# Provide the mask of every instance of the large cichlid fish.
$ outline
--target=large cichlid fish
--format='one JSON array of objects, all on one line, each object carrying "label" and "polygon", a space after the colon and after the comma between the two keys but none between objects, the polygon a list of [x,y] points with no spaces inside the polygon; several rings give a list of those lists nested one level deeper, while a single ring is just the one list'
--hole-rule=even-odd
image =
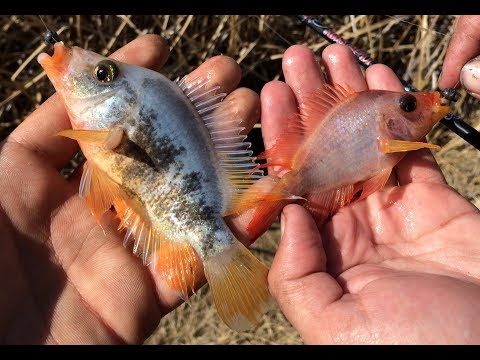
[{"label": "large cichlid fish", "polygon": [[268,161],[259,167],[279,166],[284,176],[279,178],[269,175],[270,180],[253,185],[244,195],[243,207],[237,209],[241,213],[251,206],[257,204],[247,228],[250,239],[256,238],[268,224],[272,223],[279,209],[292,202],[303,204],[312,214],[320,226],[342,207],[352,202],[361,200],[383,187],[395,166],[407,152],[423,148],[439,148],[435,145],[421,142],[435,124],[449,112],[449,107],[442,104],[439,92],[428,93],[424,92],[411,93],[373,90],[358,92],[339,86],[326,85],[307,96],[298,114],[293,114],[286,130],[276,141],[274,145],[257,158]]},{"label": "large cichlid fish", "polygon": [[268,269],[244,246],[235,238],[223,218],[235,205],[243,191],[261,176],[261,171],[255,171],[256,164],[251,157],[250,144],[244,142],[245,136],[239,135],[242,130],[229,111],[229,105],[222,101],[226,94],[216,94],[219,86],[206,90],[206,79],[171,81],[157,72],[112,60],[93,52],[76,47],[68,48],[61,43],[55,43],[53,56],[43,53],[39,55],[38,60],[64,102],[71,121],[72,129],[63,131],[58,134],[78,141],[87,161],[84,167],[79,191],[97,220],[113,206],[120,221],[120,230],[126,229],[125,243],[133,243],[133,252],[141,256],[146,264],[152,263],[168,285],[185,300],[194,290],[196,281],[204,274],[210,286],[219,315],[228,326],[240,332],[256,324],[271,302],[267,284]]}]

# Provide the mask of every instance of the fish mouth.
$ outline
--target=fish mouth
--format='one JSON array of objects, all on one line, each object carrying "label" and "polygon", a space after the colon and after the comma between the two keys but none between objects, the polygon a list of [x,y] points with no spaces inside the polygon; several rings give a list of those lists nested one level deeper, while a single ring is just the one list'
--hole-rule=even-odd
[{"label": "fish mouth", "polygon": [[61,80],[67,72],[70,61],[72,57],[72,50],[68,48],[62,42],[58,42],[54,44],[54,52],[52,56],[50,56],[46,53],[41,53],[37,58],[37,60],[45,71],[47,75],[57,90],[58,91],[61,84]]},{"label": "fish mouth", "polygon": [[433,94],[432,111],[432,118],[431,116],[432,125],[436,124],[439,121],[443,118],[450,112],[450,108],[448,105],[444,105],[441,100],[441,96],[440,92],[434,92]]}]

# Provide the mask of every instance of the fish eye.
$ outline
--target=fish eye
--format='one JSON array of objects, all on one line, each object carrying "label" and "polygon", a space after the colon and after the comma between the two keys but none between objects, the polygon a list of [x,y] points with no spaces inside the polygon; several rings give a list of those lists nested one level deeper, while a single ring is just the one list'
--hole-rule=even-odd
[{"label": "fish eye", "polygon": [[93,72],[95,78],[99,81],[104,83],[108,83],[111,82],[116,79],[119,73],[118,67],[113,61],[107,60],[103,60],[98,63],[95,68]]},{"label": "fish eye", "polygon": [[409,94],[405,94],[400,97],[399,101],[399,105],[402,110],[406,112],[411,112],[415,110],[417,105],[416,99],[414,95]]}]

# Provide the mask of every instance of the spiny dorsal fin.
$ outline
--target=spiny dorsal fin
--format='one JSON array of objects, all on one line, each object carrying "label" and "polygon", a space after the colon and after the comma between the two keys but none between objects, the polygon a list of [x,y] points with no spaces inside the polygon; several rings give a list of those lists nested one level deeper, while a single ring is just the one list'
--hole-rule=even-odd
[{"label": "spiny dorsal fin", "polygon": [[187,80],[185,76],[182,80],[177,79],[176,82],[195,107],[202,119],[210,134],[218,155],[220,163],[225,170],[232,189],[232,193],[230,206],[238,201],[243,191],[252,185],[255,181],[263,176],[263,171],[259,169],[254,157],[252,157],[253,152],[249,150],[251,143],[243,141],[248,137],[242,134],[244,128],[239,126],[242,120],[235,118],[232,103],[226,102],[222,102],[227,93],[217,93],[221,86],[216,86],[209,88],[205,88],[209,81],[208,79],[199,79]]},{"label": "spiny dorsal fin", "polygon": [[266,159],[267,164],[263,164],[258,168],[263,168],[273,166],[280,166],[287,170],[291,170],[294,166],[293,162],[297,151],[306,136],[314,131],[317,126],[325,117],[329,110],[339,103],[357,93],[347,85],[347,89],[339,85],[331,86],[333,85],[325,84],[310,94],[304,97],[304,101],[300,107],[300,113],[294,114],[288,116],[288,125],[277,139],[272,147],[266,150],[256,158],[259,160]]},{"label": "spiny dorsal fin", "polygon": [[338,104],[357,93],[349,86],[344,87],[338,84],[331,85],[327,84],[322,84],[324,85],[306,96],[300,108],[300,116],[303,121],[303,125],[307,133],[311,133],[326,116],[328,112]]},{"label": "spiny dorsal fin", "polygon": [[198,256],[192,247],[185,241],[174,241],[169,239],[154,227],[138,201],[126,195],[122,188],[104,172],[88,162],[85,165],[80,185],[80,196],[86,199],[87,204],[98,223],[102,215],[113,205],[120,221],[118,230],[127,229],[123,243],[127,247],[133,238],[133,254],[142,258],[144,264],[147,265],[153,260],[156,270],[171,288],[179,292],[180,297],[184,300],[188,299],[189,294],[193,293],[195,284],[203,274],[203,266]]}]

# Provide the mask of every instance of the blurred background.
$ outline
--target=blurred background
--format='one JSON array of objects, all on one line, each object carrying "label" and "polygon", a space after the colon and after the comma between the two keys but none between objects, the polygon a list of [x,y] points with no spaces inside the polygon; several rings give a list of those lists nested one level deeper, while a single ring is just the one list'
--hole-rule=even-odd
[{"label": "blurred background", "polygon": [[[194,15],[84,15],[56,16],[42,15],[47,26],[58,33],[60,40],[70,46],[74,45],[107,55],[144,33],[158,33],[168,40],[172,54],[161,72],[171,79],[185,75],[210,57],[221,54],[232,57],[240,64],[243,74],[240,86],[246,86],[259,93],[265,83],[273,79],[282,80],[281,62],[283,53],[292,44],[302,44],[308,46],[319,56],[328,42],[293,16],[277,15]],[[313,15],[321,22],[380,62],[389,66],[402,78],[410,82],[420,90],[435,90],[445,54],[456,20],[456,16],[416,15],[401,16],[393,15],[357,15],[337,16]],[[0,21],[0,140],[4,139],[33,111],[55,91],[35,58],[40,52],[49,50],[42,41],[45,28],[38,16],[2,15]],[[232,331],[222,323],[215,311],[208,287],[204,287],[191,300],[190,305],[185,304],[162,319],[156,332],[147,340],[146,344],[302,344],[301,339],[277,308],[265,315],[260,326],[252,332],[239,334]],[[478,151],[439,123],[429,134],[428,140],[443,147],[433,152],[449,184],[480,209],[480,157]],[[478,101],[470,97],[462,90],[453,110],[472,126],[480,131],[480,109]],[[253,252],[268,264],[272,261],[279,238],[279,228],[277,223],[253,245]],[[259,124],[250,135],[256,154],[262,149]],[[66,172],[78,164],[77,157]]]}]

